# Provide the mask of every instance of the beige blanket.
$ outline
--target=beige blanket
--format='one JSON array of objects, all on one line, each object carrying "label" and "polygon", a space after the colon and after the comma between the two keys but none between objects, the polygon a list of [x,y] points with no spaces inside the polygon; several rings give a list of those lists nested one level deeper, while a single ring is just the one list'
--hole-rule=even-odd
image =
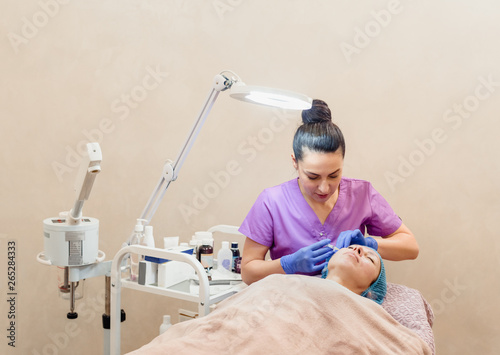
[{"label": "beige blanket", "polygon": [[420,337],[394,320],[381,306],[352,292],[332,281],[308,276],[290,275],[271,275],[220,303],[214,311],[205,317],[177,324],[145,346],[130,354],[176,354],[327,354],[431,354],[429,347]]}]

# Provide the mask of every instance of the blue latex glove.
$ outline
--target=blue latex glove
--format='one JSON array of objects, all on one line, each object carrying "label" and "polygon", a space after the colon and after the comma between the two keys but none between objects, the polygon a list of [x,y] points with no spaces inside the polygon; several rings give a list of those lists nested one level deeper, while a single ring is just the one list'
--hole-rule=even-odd
[{"label": "blue latex glove", "polygon": [[330,239],[325,239],[308,246],[304,247],[292,254],[281,257],[280,262],[283,269],[287,274],[294,274],[298,272],[305,273],[314,273],[322,270],[327,263],[326,259],[330,258],[334,253],[333,249],[326,247],[331,241]]},{"label": "blue latex glove", "polygon": [[365,238],[361,232],[357,229],[353,231],[349,230],[341,232],[337,240],[336,247],[340,249],[345,248],[351,245],[356,244],[370,247],[374,249],[374,250],[378,250],[378,243],[374,238],[370,237]]},{"label": "blue latex glove", "polygon": [[371,237],[365,237],[366,246],[367,246],[375,250],[378,250],[378,243],[375,238]]}]

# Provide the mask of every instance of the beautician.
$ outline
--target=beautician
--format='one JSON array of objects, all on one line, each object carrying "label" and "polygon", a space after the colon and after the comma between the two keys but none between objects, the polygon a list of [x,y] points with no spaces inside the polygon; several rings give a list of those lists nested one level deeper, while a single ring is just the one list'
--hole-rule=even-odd
[{"label": "beautician", "polygon": [[[398,260],[415,259],[419,252],[419,247],[412,233],[396,214],[384,198],[366,181],[342,177],[345,148],[344,137],[338,126],[333,123],[328,105],[320,100],[314,100],[311,109],[302,111],[302,124],[294,135],[292,161],[298,174],[298,178],[264,190],[259,196],[239,229],[246,237],[242,258],[242,278],[245,283],[250,284],[272,274],[319,274],[335,251],[325,245],[332,244],[340,248],[355,244],[366,245],[378,251],[382,258],[389,260]],[[272,260],[264,260],[268,250]],[[370,236],[364,237],[365,230]]]}]

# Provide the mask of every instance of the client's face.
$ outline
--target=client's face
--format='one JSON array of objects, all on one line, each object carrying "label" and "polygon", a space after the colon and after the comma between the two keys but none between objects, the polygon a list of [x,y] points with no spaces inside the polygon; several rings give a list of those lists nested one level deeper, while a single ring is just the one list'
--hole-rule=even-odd
[{"label": "client's face", "polygon": [[377,279],[381,269],[381,263],[377,253],[368,247],[357,245],[352,245],[346,248],[343,248],[336,252],[329,262],[328,267],[328,274],[327,279],[332,279],[340,283],[359,294],[365,290]]}]

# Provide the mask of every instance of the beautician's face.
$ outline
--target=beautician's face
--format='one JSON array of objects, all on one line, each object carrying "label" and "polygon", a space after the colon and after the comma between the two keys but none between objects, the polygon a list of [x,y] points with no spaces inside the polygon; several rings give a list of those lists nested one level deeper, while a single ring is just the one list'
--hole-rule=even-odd
[{"label": "beautician's face", "polygon": [[332,153],[324,153],[314,152],[304,149],[303,159],[298,161],[293,157],[293,163],[295,168],[298,172],[299,180],[302,191],[308,198],[320,203],[326,203],[338,189],[341,180],[343,165],[343,158],[340,151]]},{"label": "beautician's face", "polygon": [[371,248],[358,245],[352,245],[346,248],[343,248],[336,252],[328,264],[329,273],[340,273],[343,277],[347,277],[363,290],[369,287],[378,277],[381,267],[381,263],[379,257]]}]

